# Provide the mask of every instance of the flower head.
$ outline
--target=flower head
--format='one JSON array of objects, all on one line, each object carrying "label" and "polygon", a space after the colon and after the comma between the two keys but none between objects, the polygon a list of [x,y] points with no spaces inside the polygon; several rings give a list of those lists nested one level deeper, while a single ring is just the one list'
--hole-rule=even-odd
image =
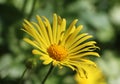
[{"label": "flower head", "polygon": [[[88,75],[87,74],[88,78],[87,79],[85,78],[81,78],[78,73],[75,75],[75,79],[77,83],[75,84],[107,84],[105,78],[105,77],[102,72],[99,68],[89,69],[91,68],[86,67]],[[84,65],[84,67],[85,67],[85,66]]]},{"label": "flower head", "polygon": [[66,19],[63,18],[63,19],[55,14],[53,16],[53,24],[51,25],[49,21],[46,17],[43,16],[42,18],[37,15],[37,19],[38,23],[32,22],[28,22],[30,21],[24,20],[23,28],[24,26],[23,30],[32,37],[32,39],[26,38],[24,38],[25,41],[35,47],[32,52],[33,54],[37,54],[40,56],[40,60],[43,60],[43,64],[47,64],[45,65],[52,63],[54,67],[55,66],[60,66],[58,67],[66,66],[72,69],[73,70],[75,70],[80,73],[78,74],[84,73],[84,74],[86,73],[84,69],[83,65],[90,65],[95,66],[95,63],[90,60],[84,57],[91,56],[95,56],[99,57],[99,54],[96,52],[93,51],[96,50],[97,46],[95,46],[96,42],[94,41],[86,41],[91,38],[92,38],[92,35],[87,35],[89,34],[85,33],[80,34],[80,32],[83,27],[84,26],[80,25],[78,27],[74,24],[76,24],[78,20],[76,19],[72,22],[68,28],[66,28]]}]

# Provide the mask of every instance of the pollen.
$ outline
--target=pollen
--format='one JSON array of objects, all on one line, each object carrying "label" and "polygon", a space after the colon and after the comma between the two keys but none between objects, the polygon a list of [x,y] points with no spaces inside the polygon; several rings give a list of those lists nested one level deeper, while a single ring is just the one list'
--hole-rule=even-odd
[{"label": "pollen", "polygon": [[55,45],[51,45],[47,50],[48,53],[50,57],[57,61],[61,61],[65,59],[67,56],[67,52],[65,48],[61,46]]}]

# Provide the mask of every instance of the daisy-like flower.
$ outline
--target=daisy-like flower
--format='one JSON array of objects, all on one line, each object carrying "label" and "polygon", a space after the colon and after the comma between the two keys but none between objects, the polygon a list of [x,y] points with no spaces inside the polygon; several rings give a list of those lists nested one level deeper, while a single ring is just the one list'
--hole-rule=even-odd
[{"label": "daisy-like flower", "polygon": [[89,65],[96,66],[95,63],[90,60],[84,57],[91,56],[95,56],[99,57],[99,54],[93,50],[96,50],[97,46],[95,46],[96,42],[94,41],[86,41],[91,38],[92,38],[92,35],[88,35],[88,33],[84,33],[80,34],[80,32],[83,27],[84,26],[80,25],[78,27],[74,24],[76,24],[78,20],[76,19],[72,22],[68,28],[66,28],[66,19],[60,17],[55,14],[53,14],[53,24],[51,25],[49,21],[46,17],[43,16],[42,18],[37,15],[38,16],[36,16],[38,23],[32,22],[28,22],[30,21],[24,20],[23,28],[24,26],[23,30],[32,37],[32,39],[26,38],[24,38],[25,41],[35,47],[36,48],[32,50],[33,55],[34,54],[38,54],[40,56],[40,60],[43,60],[43,64],[47,65],[48,64],[52,63],[53,66],[58,66],[61,68],[62,66],[66,66],[78,72],[79,72],[79,74],[83,73],[86,74],[85,70],[83,69],[85,68],[80,65]]},{"label": "daisy-like flower", "polygon": [[[86,67],[88,75],[87,74],[88,78],[87,79],[85,78],[81,78],[78,73],[75,75],[76,84],[107,84],[105,77],[102,72],[99,68],[95,68],[93,69]],[[84,65],[84,67],[85,67],[85,66]]]}]

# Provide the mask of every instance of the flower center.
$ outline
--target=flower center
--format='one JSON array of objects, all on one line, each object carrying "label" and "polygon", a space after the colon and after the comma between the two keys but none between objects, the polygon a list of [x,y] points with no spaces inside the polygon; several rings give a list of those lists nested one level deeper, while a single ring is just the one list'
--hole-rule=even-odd
[{"label": "flower center", "polygon": [[47,49],[47,53],[48,52],[50,57],[58,61],[62,61],[67,55],[67,52],[64,47],[56,45],[52,45]]}]

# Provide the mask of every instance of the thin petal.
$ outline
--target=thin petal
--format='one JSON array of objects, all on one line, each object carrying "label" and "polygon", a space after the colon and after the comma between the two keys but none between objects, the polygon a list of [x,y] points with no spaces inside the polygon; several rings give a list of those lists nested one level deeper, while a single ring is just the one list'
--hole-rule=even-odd
[{"label": "thin petal", "polygon": [[35,49],[33,50],[32,51],[33,54],[42,55],[46,55],[46,54],[38,50]]},{"label": "thin petal", "polygon": [[51,63],[52,61],[52,59],[46,59],[48,60],[44,60],[43,64],[45,64],[46,65]]},{"label": "thin petal", "polygon": [[63,37],[62,37],[65,31],[66,25],[66,20],[64,18],[61,22],[61,25],[59,22],[57,34],[57,39],[56,37],[57,41],[57,43],[58,45],[61,41]]},{"label": "thin petal", "polygon": [[46,65],[52,62],[54,60],[47,55],[43,55],[45,56],[41,56],[40,59],[41,60],[45,61],[42,63]]},{"label": "thin petal", "polygon": [[75,28],[75,24],[76,24],[78,20],[76,18],[70,25],[66,32],[65,33],[65,34],[61,43],[61,45],[64,45],[66,40],[67,38],[68,40],[68,38],[71,34],[72,33],[74,32]]},{"label": "thin petal", "polygon": [[96,50],[98,47],[94,46],[91,46],[83,48],[82,49],[76,52],[71,53],[68,55],[77,55],[81,53],[92,51]]},{"label": "thin petal", "polygon": [[70,48],[69,46],[69,50],[71,50],[79,45],[88,39],[92,38],[94,36],[88,35],[82,38],[78,41],[74,43]]},{"label": "thin petal", "polygon": [[90,42],[87,42],[78,46],[74,48],[69,50],[69,53],[77,52],[78,51],[85,47],[91,46],[95,46],[93,45],[97,42],[93,41],[88,41]]},{"label": "thin petal", "polygon": [[56,43],[56,39],[57,31],[57,21],[58,23],[57,19],[57,15],[55,13],[53,16],[53,42]]},{"label": "thin petal", "polygon": [[74,40],[72,40],[71,44],[68,45],[68,50],[72,45],[73,47],[73,44],[77,42],[82,38],[88,35],[88,33],[84,33],[82,34],[81,34],[74,38]]},{"label": "thin petal", "polygon": [[38,16],[36,16],[39,24],[39,28],[40,26],[39,30],[41,34],[41,36],[42,34],[44,39],[45,37],[45,39],[49,46],[50,44],[48,37],[48,31],[47,33],[46,28],[41,18],[37,15]]},{"label": "thin petal", "polygon": [[[38,32],[31,23],[29,23],[26,19],[25,21],[26,25],[25,23],[24,26],[25,30],[23,31],[25,31],[35,39],[38,43],[42,45],[47,47],[47,45],[45,41],[43,41],[43,39],[41,37],[40,33],[38,33]],[[36,23],[35,27],[39,28]],[[43,44],[41,44],[41,43],[42,43]]]},{"label": "thin petal", "polygon": [[45,21],[44,23],[45,23],[47,31],[48,31],[48,34],[51,44],[53,44],[53,40],[52,31],[50,23],[46,17],[43,17]]},{"label": "thin petal", "polygon": [[68,58],[72,58],[70,59],[75,58],[77,59],[78,57],[79,59],[86,56],[95,56],[100,57],[100,55],[96,52],[85,52],[87,53],[83,53],[73,56],[72,55]]},{"label": "thin petal", "polygon": [[[38,24],[37,24],[33,22],[31,23],[37,28],[39,33],[37,33],[39,41],[39,44],[43,45],[44,46],[48,47],[50,43],[48,42],[50,41],[47,41],[42,32]],[[42,43],[43,44],[41,44],[41,43]]]},{"label": "thin petal", "polygon": [[45,51],[33,41],[27,38],[24,38],[23,40],[35,47],[39,49],[41,51],[45,53],[47,52]]},{"label": "thin petal", "polygon": [[32,45],[33,46],[34,46],[39,49],[42,49],[31,40],[27,38],[24,38],[23,40]]},{"label": "thin petal", "polygon": [[[81,61],[83,61],[85,65],[92,66],[96,67],[96,63],[90,60],[86,59],[81,59]],[[83,66],[84,66],[84,65],[83,64]]]},{"label": "thin petal", "polygon": [[77,27],[74,32],[72,34],[66,41],[66,47],[67,47],[73,42],[72,38],[73,39],[76,37],[83,27],[81,24],[79,27],[78,25],[78,29]]}]

